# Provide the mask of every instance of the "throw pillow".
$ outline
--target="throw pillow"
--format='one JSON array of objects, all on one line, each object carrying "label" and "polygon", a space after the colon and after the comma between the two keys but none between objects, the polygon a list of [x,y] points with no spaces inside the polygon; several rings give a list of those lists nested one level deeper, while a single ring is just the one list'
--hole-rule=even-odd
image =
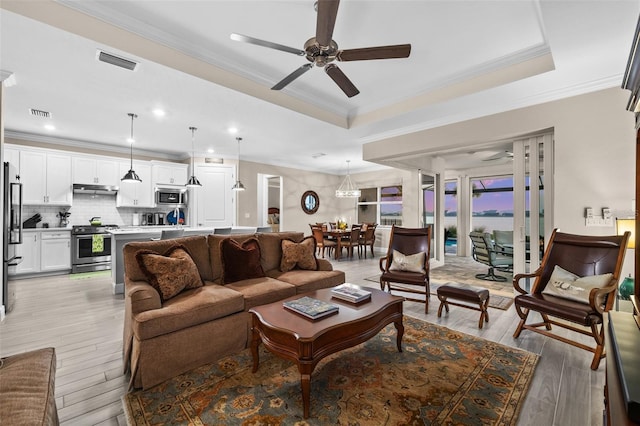
[{"label": "throw pillow", "polygon": [[421,273],[425,273],[425,268],[424,268],[426,252],[421,252],[410,255],[406,255],[395,250],[393,250],[392,257],[392,263],[388,270],[393,271],[399,271]]},{"label": "throw pillow", "polygon": [[221,255],[223,270],[221,279],[223,284],[227,284],[247,279],[265,277],[264,271],[260,262],[261,254],[259,244],[257,238],[250,238],[246,240],[241,244],[231,238],[225,238],[220,243]]},{"label": "throw pillow", "polygon": [[282,255],[280,269],[282,272],[286,272],[296,268],[306,270],[317,270],[318,268],[317,260],[315,256],[316,248],[316,242],[313,236],[305,237],[299,244],[289,239],[284,239],[281,241]]},{"label": "throw pillow", "polygon": [[186,247],[179,245],[174,245],[167,250],[164,254],[149,250],[139,250],[135,256],[140,267],[149,282],[159,293],[162,301],[166,301],[178,294],[183,290],[201,287],[203,283],[196,265]]},{"label": "throw pillow", "polygon": [[589,294],[592,288],[600,288],[609,284],[613,275],[610,273],[599,275],[580,277],[556,265],[546,286],[542,293],[559,297],[566,299],[589,304]]}]

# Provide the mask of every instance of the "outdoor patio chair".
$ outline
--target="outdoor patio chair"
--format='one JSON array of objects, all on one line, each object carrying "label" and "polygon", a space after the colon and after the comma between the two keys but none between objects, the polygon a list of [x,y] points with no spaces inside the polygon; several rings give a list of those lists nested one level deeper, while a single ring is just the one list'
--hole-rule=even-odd
[{"label": "outdoor patio chair", "polygon": [[477,232],[473,231],[469,235],[473,245],[472,255],[473,259],[480,263],[484,264],[488,266],[488,272],[485,274],[476,274],[476,278],[485,280],[503,282],[507,281],[507,277],[495,274],[495,269],[505,272],[510,271],[513,266],[513,259],[512,255],[506,255],[496,250],[489,233]]},{"label": "outdoor patio chair", "polygon": [[429,265],[430,256],[431,226],[424,228],[405,228],[392,225],[387,255],[380,259],[379,266],[382,273],[380,277],[380,286],[383,291],[387,287],[390,294],[393,290],[400,291],[404,293],[424,295],[424,299],[405,296],[405,299],[425,303],[425,313],[428,313],[428,304],[430,296],[429,274],[430,270]]},{"label": "outdoor patio chair", "polygon": [[[603,315],[612,308],[615,300],[627,243],[630,236],[629,231],[621,236],[586,236],[561,233],[554,229],[540,266],[535,272],[528,274],[517,274],[513,281],[514,288],[519,294],[514,299],[515,310],[521,319],[514,333],[514,338],[518,338],[523,329],[529,330],[594,353],[591,369],[595,371],[604,355],[604,338]],[[592,337],[595,341],[595,347],[568,338],[566,333],[559,335],[552,332],[552,325]],[[542,318],[542,322],[525,324],[531,311],[538,313]],[[525,290],[519,282],[535,278],[530,291]]]}]

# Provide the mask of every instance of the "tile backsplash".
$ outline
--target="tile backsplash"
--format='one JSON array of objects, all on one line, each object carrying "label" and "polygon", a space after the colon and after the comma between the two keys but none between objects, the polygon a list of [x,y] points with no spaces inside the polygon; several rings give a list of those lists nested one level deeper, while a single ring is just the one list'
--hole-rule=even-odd
[{"label": "tile backsplash", "polygon": [[[133,215],[145,212],[162,212],[166,213],[170,210],[166,208],[140,208],[124,207],[116,208],[116,196],[112,195],[101,195],[83,194],[75,193],[73,196],[73,207],[69,207],[38,205],[33,205],[23,206],[23,221],[39,212],[43,220],[37,224],[37,227],[42,227],[44,223],[48,223],[51,228],[59,227],[60,220],[56,215],[62,211],[70,211],[69,222],[70,225],[89,225],[92,217],[99,216],[103,224],[111,224],[121,226],[131,226],[133,223]],[[186,209],[183,209],[186,216]]]}]

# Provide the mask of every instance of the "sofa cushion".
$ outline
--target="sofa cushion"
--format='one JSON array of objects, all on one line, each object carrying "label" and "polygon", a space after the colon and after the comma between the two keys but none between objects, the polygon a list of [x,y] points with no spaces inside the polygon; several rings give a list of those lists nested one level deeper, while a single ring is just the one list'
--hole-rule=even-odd
[{"label": "sofa cushion", "polygon": [[148,339],[227,316],[244,310],[244,300],[242,294],[226,287],[208,282],[202,287],[191,290],[185,290],[165,303],[162,308],[143,312],[134,315],[133,330],[136,337],[140,340]]},{"label": "sofa cushion", "polygon": [[296,294],[295,286],[288,283],[267,277],[262,277],[238,281],[224,286],[234,290],[243,295],[245,303],[245,311],[253,307],[274,302]]},{"label": "sofa cushion", "polygon": [[201,287],[203,283],[197,268],[188,251],[183,245],[174,245],[162,254],[149,250],[142,249],[137,252],[135,256],[141,269],[145,274],[150,285],[158,291],[162,300],[165,301],[175,296],[183,290]]},{"label": "sofa cushion", "polygon": [[241,244],[236,241],[232,238],[225,238],[220,244],[220,248],[222,256],[223,272],[221,279],[222,284],[227,284],[246,279],[264,277],[265,275],[260,262],[260,247],[256,238],[247,239]]},{"label": "sofa cushion", "polygon": [[123,248],[123,262],[125,275],[132,281],[146,281],[147,277],[140,267],[135,257],[135,253],[142,249],[151,250],[160,253],[164,253],[171,247],[177,244],[183,245],[187,249],[198,269],[200,275],[203,281],[213,281],[212,272],[209,254],[209,249],[206,236],[192,236],[175,239],[152,241],[138,241],[127,243]]},{"label": "sofa cushion", "polygon": [[297,242],[301,242],[305,235],[301,232],[280,232],[276,233],[264,233],[256,234],[261,248],[261,260],[264,271],[269,271],[275,269],[279,269],[282,255],[281,243],[282,239],[288,239]]},{"label": "sofa cushion", "polygon": [[295,268],[313,271],[319,269],[315,255],[316,249],[316,242],[314,237],[311,236],[298,243],[284,238],[281,242],[282,248],[282,256],[280,265],[280,269],[283,273],[289,271]]},{"label": "sofa cushion", "polygon": [[312,271],[295,269],[284,273],[276,270],[270,271],[268,275],[281,281],[283,281],[295,286],[297,295],[298,294],[325,288],[330,288],[345,282],[345,274],[343,271],[323,270]]},{"label": "sofa cushion", "polygon": [[[229,235],[207,234],[208,256],[212,274],[211,281],[221,283],[221,279],[223,274],[223,267],[221,250],[220,245],[223,240],[230,238]],[[233,236],[233,239],[237,242],[241,244],[248,239],[255,238],[255,234],[238,234]]]}]

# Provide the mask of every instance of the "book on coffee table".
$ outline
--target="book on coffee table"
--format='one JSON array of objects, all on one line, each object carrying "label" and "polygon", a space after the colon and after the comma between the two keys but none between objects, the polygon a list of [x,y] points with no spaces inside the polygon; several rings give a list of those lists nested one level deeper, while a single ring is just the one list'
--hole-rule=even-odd
[{"label": "book on coffee table", "polygon": [[345,283],[338,286],[334,287],[331,291],[332,296],[337,298],[351,302],[356,303],[367,300],[371,298],[371,292],[363,289],[360,287],[349,283]]},{"label": "book on coffee table", "polygon": [[283,302],[283,307],[312,319],[318,319],[338,312],[338,306],[324,301],[319,300],[307,296],[294,300]]}]

